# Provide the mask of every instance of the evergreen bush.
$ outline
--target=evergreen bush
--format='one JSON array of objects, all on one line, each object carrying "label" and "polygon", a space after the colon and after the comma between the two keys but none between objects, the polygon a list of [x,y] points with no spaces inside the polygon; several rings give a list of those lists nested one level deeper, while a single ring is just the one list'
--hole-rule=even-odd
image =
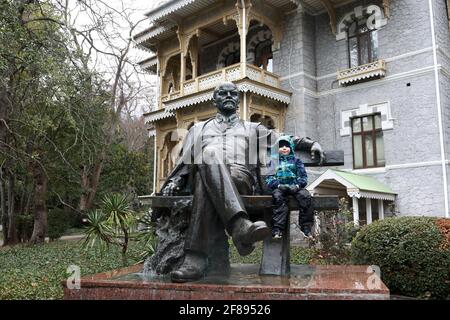
[{"label": "evergreen bush", "polygon": [[398,218],[390,218],[376,222],[370,225],[363,227],[352,242],[351,255],[354,263],[376,265],[380,267],[382,280],[394,294],[423,298],[450,298],[450,219],[442,219],[427,217],[402,217]]}]

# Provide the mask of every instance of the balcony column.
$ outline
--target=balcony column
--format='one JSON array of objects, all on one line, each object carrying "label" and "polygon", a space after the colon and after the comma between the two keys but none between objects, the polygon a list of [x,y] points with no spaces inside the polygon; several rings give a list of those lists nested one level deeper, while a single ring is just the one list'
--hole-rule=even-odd
[{"label": "balcony column", "polygon": [[197,32],[197,36],[192,39],[192,46],[189,46],[190,49],[189,52],[190,57],[192,66],[192,78],[195,79],[198,75],[198,42],[199,32]]},{"label": "balcony column", "polygon": [[379,199],[381,200],[378,200],[378,210],[379,220],[384,220],[384,205],[383,200]]},{"label": "balcony column", "polygon": [[371,200],[370,198],[366,198],[366,215],[367,225],[371,224],[373,222],[372,213],[372,205]]},{"label": "balcony column", "polygon": [[165,94],[164,89],[164,82],[163,80],[165,76],[165,69],[161,69],[161,67],[158,71],[159,77],[159,95],[158,99],[159,103],[159,109],[161,109],[163,108],[162,103],[162,96]]},{"label": "balcony column", "polygon": [[186,42],[186,38],[180,28],[177,32],[178,40],[179,38],[180,50],[180,86],[179,91],[180,89],[180,95],[183,96],[184,90],[184,86],[186,71],[186,57],[187,53]]},{"label": "balcony column", "polygon": [[353,221],[355,226],[359,226],[359,207],[358,198],[355,196],[352,197],[353,205]]},{"label": "balcony column", "polygon": [[186,56],[184,52],[181,52],[180,57],[181,55],[180,70],[180,91],[181,97],[184,93],[184,85],[186,70]]},{"label": "balcony column", "polygon": [[240,37],[240,56],[241,74],[242,78],[246,77],[247,52],[246,43],[246,37],[248,32],[249,22],[248,20],[249,16],[250,5],[248,4],[246,0],[237,0],[238,18],[237,24]]},{"label": "balcony column", "polygon": [[[153,168],[153,191],[152,195],[155,195],[158,189],[157,180],[157,168],[158,160],[157,153],[158,155],[157,149],[158,151],[157,144],[157,134],[155,131],[154,138],[154,149]],[[156,129],[155,130],[156,132]]]}]

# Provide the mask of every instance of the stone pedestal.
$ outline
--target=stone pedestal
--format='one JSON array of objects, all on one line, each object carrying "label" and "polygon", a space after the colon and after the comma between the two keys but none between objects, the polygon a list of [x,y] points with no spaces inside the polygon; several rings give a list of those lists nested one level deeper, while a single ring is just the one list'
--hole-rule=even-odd
[{"label": "stone pedestal", "polygon": [[319,300],[380,300],[389,299],[389,290],[381,281],[376,274],[372,273],[370,268],[366,266],[307,266],[291,265],[291,277],[267,276],[258,276],[259,265],[232,265],[231,275],[225,276],[215,276],[211,275],[199,281],[181,284],[171,283],[167,276],[146,276],[140,273],[142,266],[136,266],[81,278],[81,288],[69,290],[64,282],[64,299],[133,299],[156,300],[240,300]]}]

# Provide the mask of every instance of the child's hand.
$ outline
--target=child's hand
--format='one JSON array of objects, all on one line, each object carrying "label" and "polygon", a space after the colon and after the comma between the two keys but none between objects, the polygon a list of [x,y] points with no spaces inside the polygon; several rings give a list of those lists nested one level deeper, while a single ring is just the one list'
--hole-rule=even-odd
[{"label": "child's hand", "polygon": [[283,192],[288,192],[289,190],[289,185],[282,184],[281,183],[278,187],[279,190]]},{"label": "child's hand", "polygon": [[289,185],[290,191],[291,193],[295,193],[299,191],[300,189],[299,185],[291,185],[290,187]]}]

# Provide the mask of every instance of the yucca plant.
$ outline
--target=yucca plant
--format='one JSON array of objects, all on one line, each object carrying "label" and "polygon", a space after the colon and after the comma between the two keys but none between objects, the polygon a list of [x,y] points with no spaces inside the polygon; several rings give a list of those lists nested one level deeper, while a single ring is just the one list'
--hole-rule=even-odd
[{"label": "yucca plant", "polygon": [[130,237],[130,233],[136,228],[136,219],[133,211],[131,208],[130,200],[127,196],[120,194],[112,194],[103,198],[102,205],[103,210],[108,217],[107,223],[111,225],[116,231],[119,236],[123,239],[120,243],[122,247],[122,254],[125,263],[126,259],[126,253],[128,249]]},{"label": "yucca plant", "polygon": [[103,197],[101,205],[101,209],[92,211],[88,215],[87,220],[88,226],[85,232],[86,233],[85,246],[94,246],[98,241],[101,247],[111,244],[122,246],[122,256],[124,264],[127,262],[126,256],[129,245],[130,237],[131,233],[136,229],[136,219],[133,211],[131,208],[130,201],[127,196],[119,194],[113,194]]},{"label": "yucca plant", "polygon": [[94,210],[89,212],[86,219],[87,227],[84,232],[86,236],[83,241],[82,245],[85,249],[92,248],[96,245],[100,245],[100,249],[106,249],[109,245],[109,244],[113,243],[115,238],[114,231],[109,224],[106,223],[106,215],[100,210]]}]

